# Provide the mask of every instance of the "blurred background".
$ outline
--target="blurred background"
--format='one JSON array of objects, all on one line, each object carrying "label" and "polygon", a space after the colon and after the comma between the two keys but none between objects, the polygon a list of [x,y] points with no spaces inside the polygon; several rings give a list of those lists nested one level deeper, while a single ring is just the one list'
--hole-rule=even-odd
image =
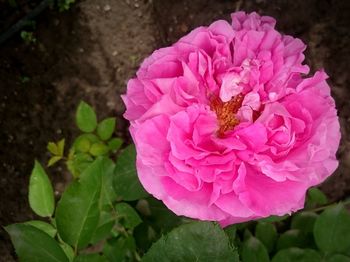
[{"label": "blurred background", "polygon": [[[127,123],[122,117],[124,109],[120,96],[125,92],[127,80],[133,76],[142,60],[155,49],[169,45],[194,28],[201,25],[207,25],[218,19],[230,20],[230,13],[236,10],[255,11],[262,15],[268,15],[276,18],[278,30],[302,39],[308,46],[306,53],[306,62],[310,65],[312,75],[318,68],[324,68],[329,75],[329,83],[332,88],[332,94],[336,101],[342,130],[342,141],[338,153],[340,165],[336,173],[320,187],[333,201],[343,199],[350,196],[350,77],[349,73],[350,55],[350,0],[247,0],[241,1],[223,0],[61,0],[55,3],[45,0],[0,0],[0,225],[4,226],[12,223],[35,218],[28,205],[27,192],[29,177],[35,158],[41,161],[47,161],[46,145],[48,141],[56,141],[64,137],[68,140],[77,132],[74,122],[74,112],[80,100],[84,100],[93,105],[100,117],[118,116],[118,135],[131,142],[127,129]],[[0,228],[0,261],[16,261],[8,235]],[[51,178],[54,182],[57,196],[63,189],[68,179],[53,170]]]}]

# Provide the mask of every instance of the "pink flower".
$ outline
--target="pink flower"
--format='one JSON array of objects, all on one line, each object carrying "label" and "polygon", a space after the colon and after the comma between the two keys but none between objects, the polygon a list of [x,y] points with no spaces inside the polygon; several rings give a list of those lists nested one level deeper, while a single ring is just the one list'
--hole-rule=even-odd
[{"label": "pink flower", "polygon": [[223,226],[273,215],[283,215],[303,208],[306,189],[324,181],[336,168],[338,164],[335,156],[340,138],[339,125],[334,101],[331,97],[326,74],[321,70],[308,79],[302,77],[309,72],[309,67],[303,64],[305,46],[301,40],[281,34],[274,29],[275,21],[272,17],[261,17],[255,13],[236,12],[232,16],[232,26],[225,21],[216,21],[208,27],[199,27],[170,47],[157,50],[143,62],[136,76],[128,82],[127,94],[122,97],[127,108],[125,116],[131,123],[130,131],[137,149],[137,167],[139,179],[146,190],[162,201],[176,214],[204,220],[219,221]]}]

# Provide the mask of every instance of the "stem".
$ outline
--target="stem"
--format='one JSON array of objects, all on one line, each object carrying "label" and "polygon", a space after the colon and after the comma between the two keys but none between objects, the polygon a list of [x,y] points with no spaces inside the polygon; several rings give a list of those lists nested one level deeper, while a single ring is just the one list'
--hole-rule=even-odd
[{"label": "stem", "polygon": [[330,207],[334,206],[340,203],[344,205],[345,206],[350,204],[350,199],[347,200],[343,201],[342,201],[335,203],[330,204],[316,208],[306,210],[306,211],[317,212],[322,211],[327,208]]},{"label": "stem", "polygon": [[[52,226],[53,225],[54,227],[53,221],[53,217],[51,216],[50,215],[49,220]],[[56,226],[55,227],[56,229]]]},{"label": "stem", "polygon": [[141,257],[136,250],[134,253],[136,261],[141,261]]}]

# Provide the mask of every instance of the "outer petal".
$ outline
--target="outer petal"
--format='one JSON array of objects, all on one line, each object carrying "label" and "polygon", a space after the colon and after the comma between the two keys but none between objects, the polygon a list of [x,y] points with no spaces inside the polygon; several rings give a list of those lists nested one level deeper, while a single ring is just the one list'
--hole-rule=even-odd
[{"label": "outer petal", "polygon": [[264,217],[272,215],[283,215],[303,208],[305,195],[308,185],[306,184],[291,181],[277,182],[267,177],[252,167],[242,164],[240,170],[235,190],[236,194],[238,194],[241,202],[252,210],[253,210],[255,214],[261,217]]}]

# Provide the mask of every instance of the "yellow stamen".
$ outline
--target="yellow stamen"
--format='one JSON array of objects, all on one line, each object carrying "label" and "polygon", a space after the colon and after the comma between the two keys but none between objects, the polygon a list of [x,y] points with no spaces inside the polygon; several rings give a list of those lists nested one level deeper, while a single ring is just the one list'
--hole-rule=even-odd
[{"label": "yellow stamen", "polygon": [[226,102],[222,102],[222,100],[218,97],[213,98],[210,105],[211,109],[211,110],[215,112],[217,116],[219,126],[218,133],[217,133],[219,137],[223,137],[226,131],[234,129],[235,126],[239,124],[239,120],[237,119],[236,114],[241,106],[244,98],[244,96],[240,94],[231,99],[230,101]]}]

